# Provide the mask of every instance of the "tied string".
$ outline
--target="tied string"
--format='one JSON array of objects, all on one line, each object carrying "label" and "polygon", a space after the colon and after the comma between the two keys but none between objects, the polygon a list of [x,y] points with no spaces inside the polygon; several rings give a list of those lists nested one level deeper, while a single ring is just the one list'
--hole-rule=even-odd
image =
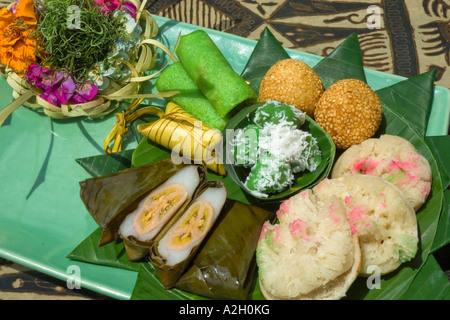
[{"label": "tied string", "polygon": [[[122,145],[123,137],[128,131],[128,125],[131,124],[140,117],[145,114],[152,113],[156,113],[160,118],[164,113],[161,109],[152,106],[144,107],[134,112],[133,111],[145,98],[138,98],[133,100],[126,111],[122,113],[117,113],[115,114],[117,121],[104,141],[104,151],[108,154],[122,151]],[[113,141],[113,146],[111,149],[109,146]]]}]

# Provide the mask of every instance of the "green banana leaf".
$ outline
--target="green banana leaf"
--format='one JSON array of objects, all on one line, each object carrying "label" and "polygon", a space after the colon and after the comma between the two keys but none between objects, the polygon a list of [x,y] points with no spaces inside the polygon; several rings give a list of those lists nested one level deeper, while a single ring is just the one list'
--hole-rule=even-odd
[{"label": "green banana leaf", "polygon": [[425,141],[430,148],[438,164],[441,175],[443,188],[446,189],[450,186],[450,162],[448,159],[450,155],[450,151],[448,147],[450,146],[450,134],[445,136],[430,136],[425,137]]},{"label": "green banana leaf", "polygon": [[160,146],[154,142],[145,138],[142,138],[133,153],[131,163],[133,167],[138,167],[150,163],[165,159],[170,157],[170,151]]},{"label": "green banana leaf", "polygon": [[[318,145],[321,151],[321,161],[317,168],[314,172],[306,172],[297,177],[293,185],[288,189],[280,193],[263,198],[252,196],[251,192],[246,189],[245,185],[245,181],[249,173],[249,169],[238,165],[234,165],[232,159],[224,159],[224,164],[228,174],[232,179],[236,185],[240,186],[252,203],[264,206],[276,206],[289,197],[297,193],[306,188],[313,186],[329,175],[333,165],[336,149],[330,135],[326,132],[314,121],[310,117],[306,116],[306,121],[301,129],[311,133],[313,137],[317,138]],[[257,104],[246,108],[241,111],[232,118],[226,126],[224,132],[234,132],[238,129],[242,129],[252,122],[249,120],[252,119],[254,112],[263,104]],[[229,141],[232,137],[224,136],[223,150],[225,155],[230,155],[234,152],[228,149],[231,147]]]},{"label": "green banana leaf", "polygon": [[354,33],[345,40],[325,58],[316,64],[313,68],[320,76],[325,89],[326,89],[338,80],[345,79],[358,79],[364,82],[367,82],[362,60],[361,51],[357,34]]},{"label": "green banana leaf", "polygon": [[[338,80],[351,78],[360,80],[366,82],[366,77],[364,69],[358,37],[356,34],[352,34],[345,40],[326,57],[317,63],[313,68],[319,75],[325,88],[326,89]],[[244,79],[248,81],[253,90],[258,94],[261,81],[264,76],[273,64],[281,60],[290,58],[290,56],[273,35],[268,28],[265,28],[248,61],[241,75]]]},{"label": "green banana leaf", "polygon": [[450,300],[450,283],[434,257],[430,255],[424,264],[420,272],[414,279],[410,286],[409,290],[400,298],[403,300],[430,300],[431,297],[434,300]]},{"label": "green banana leaf", "polygon": [[431,102],[433,98],[435,70],[432,70],[427,72],[410,78],[400,82],[392,86],[377,90],[377,95],[381,101],[400,117],[406,120],[409,124],[419,135],[423,137],[426,135],[426,131],[431,109]]},{"label": "green banana leaf", "polygon": [[[433,171],[433,188],[427,203],[417,214],[421,238],[421,246],[417,257],[393,273],[381,279],[380,289],[368,290],[365,277],[358,279],[348,293],[347,299],[433,299],[448,298],[448,284],[431,252],[448,244],[450,236],[448,230],[450,196],[448,191],[444,192],[449,183],[448,156],[448,138],[425,137],[426,125],[433,96],[432,71],[376,91],[383,104],[384,115],[383,126],[378,134],[386,133],[399,135],[411,141],[429,161]],[[361,51],[353,34],[345,41],[329,56],[320,61],[314,68],[329,85],[342,78],[363,78],[361,57],[356,55]],[[246,80],[257,84],[273,62],[288,57],[283,53],[284,49],[267,29],[257,44],[242,74]],[[161,285],[151,270],[151,266],[146,263],[140,266],[134,296],[139,299],[177,299],[198,298],[185,293],[161,290]],[[133,154],[132,166],[151,162],[164,155],[166,151],[142,139]],[[238,186],[232,182],[229,176],[223,178],[208,172],[208,178],[222,180],[233,191],[228,193],[231,198],[244,202],[248,201]],[[78,254],[77,259],[94,263],[103,263],[99,257],[89,252],[95,241],[84,241],[83,245],[87,254],[83,256],[81,248],[77,250]],[[423,290],[424,284],[431,280],[431,287],[437,290]],[[420,87],[420,96],[426,99],[407,99],[419,91]],[[275,58],[263,51],[267,49],[277,53]],[[94,160],[83,159],[85,168]],[[408,108],[404,107],[404,101],[408,101]],[[418,118],[416,112],[420,112],[423,116]],[[97,250],[106,250],[105,246]],[[99,172],[103,170],[91,170]]]},{"label": "green banana leaf", "polygon": [[88,172],[91,176],[96,177],[102,176],[114,173],[121,170],[131,167],[134,150],[127,150],[111,154],[106,154],[82,158],[75,159],[76,162]]},{"label": "green banana leaf", "polygon": [[130,261],[127,257],[124,246],[122,242],[112,242],[101,247],[98,246],[103,232],[102,228],[99,227],[73,250],[67,257],[70,259],[88,262],[95,264],[119,268],[134,271],[138,271],[140,267],[140,263]]},{"label": "green banana leaf", "polygon": [[167,290],[163,286],[159,280],[155,270],[151,264],[152,263],[144,262],[140,264],[139,269],[137,277],[136,284],[131,295],[131,300],[207,300],[200,296],[183,291],[175,288]]},{"label": "green banana leaf", "polygon": [[259,95],[259,90],[262,79],[272,65],[281,60],[290,58],[289,54],[286,51],[281,45],[268,28],[265,28],[260,37],[260,39],[257,43],[241,75],[242,78],[249,82],[250,86],[257,95]]},{"label": "green banana leaf", "polygon": [[450,189],[446,188],[444,192],[443,210],[440,217],[437,229],[435,238],[432,246],[431,251],[434,252],[450,244]]}]

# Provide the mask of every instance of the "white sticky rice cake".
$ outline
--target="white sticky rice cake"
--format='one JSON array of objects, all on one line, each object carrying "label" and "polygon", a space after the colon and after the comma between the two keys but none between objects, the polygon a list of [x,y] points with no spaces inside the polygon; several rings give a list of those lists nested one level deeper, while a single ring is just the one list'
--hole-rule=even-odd
[{"label": "white sticky rice cake", "polygon": [[384,135],[379,138],[372,138],[365,141],[346,150],[338,159],[332,170],[331,178],[336,178],[348,174],[363,174],[377,176],[382,178],[396,185],[405,195],[408,200],[416,211],[423,205],[427,198],[431,189],[432,175],[430,166],[428,162],[415,148],[411,143],[402,137],[390,135]]},{"label": "white sticky rice cake", "polygon": [[367,276],[377,269],[381,276],[395,270],[404,262],[409,261],[416,255],[419,241],[418,234],[417,218],[414,210],[401,191],[394,185],[379,177],[366,175],[347,175],[340,178],[322,180],[313,190],[315,195],[321,199],[325,199],[336,196],[342,200],[347,208],[348,219],[353,233],[358,234],[362,253],[362,264],[360,275]]},{"label": "white sticky rice cake", "polygon": [[306,190],[282,203],[277,213],[279,223],[273,224],[266,222],[263,227],[256,251],[260,285],[261,291],[266,299],[328,300],[336,300],[343,297],[358,275],[361,262],[361,252],[357,235],[352,233],[344,203],[336,197],[331,197],[325,201],[318,200],[311,190]]}]

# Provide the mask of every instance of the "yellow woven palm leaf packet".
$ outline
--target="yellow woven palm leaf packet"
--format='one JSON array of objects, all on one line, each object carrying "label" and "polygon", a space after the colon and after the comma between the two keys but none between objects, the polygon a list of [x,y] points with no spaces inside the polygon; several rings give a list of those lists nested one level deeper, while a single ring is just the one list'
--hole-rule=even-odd
[{"label": "yellow woven palm leaf packet", "polygon": [[144,136],[156,143],[170,150],[172,159],[175,163],[179,163],[189,161],[198,164],[204,163],[207,168],[221,175],[226,175],[225,167],[222,162],[221,152],[222,144],[222,136],[221,132],[208,126],[197,119],[173,102],[169,102],[166,107],[165,111],[157,114],[161,118],[153,122],[142,124],[138,126],[138,131]]}]

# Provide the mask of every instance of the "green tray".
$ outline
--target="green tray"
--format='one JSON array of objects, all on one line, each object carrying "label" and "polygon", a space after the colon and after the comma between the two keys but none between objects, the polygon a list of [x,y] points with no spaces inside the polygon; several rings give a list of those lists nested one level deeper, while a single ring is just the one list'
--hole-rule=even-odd
[{"label": "green tray", "polygon": [[[62,280],[72,282],[75,270],[79,272],[82,287],[119,299],[129,299],[138,273],[110,267],[88,264],[67,259],[66,255],[98,227],[85,208],[79,196],[79,182],[91,176],[74,160],[100,154],[103,150],[103,141],[117,119],[112,115],[102,120],[75,119],[67,120],[53,120],[25,107],[20,107],[0,129],[0,160],[2,165],[0,171],[0,256]],[[238,74],[243,70],[256,42],[236,36],[204,28],[217,44]],[[426,135],[446,135],[449,125],[450,105],[449,100],[450,96],[448,88],[436,86],[432,110]],[[162,40],[172,48],[179,34],[183,34],[203,28],[155,16],[160,28]],[[391,85],[405,78],[367,69],[366,74],[369,85],[375,90]],[[0,109],[12,101],[12,90],[3,78],[0,78]],[[298,51],[288,50],[291,57],[300,59],[313,66],[322,58],[317,56]],[[130,142],[126,147],[130,149],[135,147],[134,142]]]}]

